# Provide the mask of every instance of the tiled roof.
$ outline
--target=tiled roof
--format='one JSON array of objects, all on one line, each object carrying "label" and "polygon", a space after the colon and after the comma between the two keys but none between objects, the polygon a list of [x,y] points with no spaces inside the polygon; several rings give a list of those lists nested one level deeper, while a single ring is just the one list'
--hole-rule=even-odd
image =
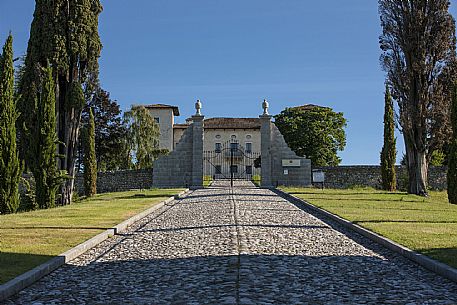
[{"label": "tiled roof", "polygon": [[180,109],[176,106],[169,105],[165,104],[152,104],[150,105],[145,105],[144,107],[148,109],[172,109],[175,116],[179,116],[180,115],[179,110]]},{"label": "tiled roof", "polygon": [[[207,129],[260,129],[261,126],[260,119],[256,118],[210,118],[204,120],[204,128]],[[191,125],[187,124],[174,124],[172,128],[179,129],[185,129]]]},{"label": "tiled roof", "polygon": [[211,118],[204,120],[204,128],[223,129],[260,129],[261,125],[259,118]]},{"label": "tiled roof", "polygon": [[175,124],[174,123],[173,128],[180,129],[185,129],[191,125],[188,124]]}]

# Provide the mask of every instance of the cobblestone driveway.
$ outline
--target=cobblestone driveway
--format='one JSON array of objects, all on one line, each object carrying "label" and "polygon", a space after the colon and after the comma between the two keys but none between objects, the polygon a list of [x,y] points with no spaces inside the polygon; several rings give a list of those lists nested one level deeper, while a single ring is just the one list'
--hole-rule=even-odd
[{"label": "cobblestone driveway", "polygon": [[435,275],[367,240],[332,223],[323,221],[267,190],[263,190],[244,184],[232,189],[222,186],[196,191],[181,200],[177,200],[132,226],[127,233],[110,239],[53,273],[7,302],[7,304],[457,304],[457,285]]}]

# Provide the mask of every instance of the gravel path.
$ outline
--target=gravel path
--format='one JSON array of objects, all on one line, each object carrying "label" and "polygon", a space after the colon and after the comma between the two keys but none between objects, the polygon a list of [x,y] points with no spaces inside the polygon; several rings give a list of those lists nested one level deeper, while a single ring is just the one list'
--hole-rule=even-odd
[{"label": "gravel path", "polygon": [[184,199],[176,200],[135,224],[125,234],[113,237],[53,273],[6,302],[6,304],[291,304],[457,304],[457,285],[429,272],[356,234],[345,230],[330,222],[325,222],[269,191],[255,188],[249,183],[239,183],[233,190],[220,183],[211,188],[195,191]]}]

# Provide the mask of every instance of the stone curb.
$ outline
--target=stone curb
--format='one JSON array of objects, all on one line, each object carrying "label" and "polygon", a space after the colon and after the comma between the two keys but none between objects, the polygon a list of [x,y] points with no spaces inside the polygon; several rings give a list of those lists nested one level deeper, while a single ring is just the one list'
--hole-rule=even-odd
[{"label": "stone curb", "polygon": [[326,217],[336,222],[341,225],[354,231],[387,248],[397,253],[431,271],[452,281],[457,283],[457,269],[423,255],[414,251],[391,240],[362,227],[338,216],[315,206],[302,199],[278,189],[271,190],[289,201],[301,204],[313,211]]},{"label": "stone curb", "polygon": [[154,205],[154,206],[103,232],[80,244],[73,248],[59,255],[23,274],[11,280],[4,284],[0,285],[0,302],[14,295],[23,289],[31,285],[60,267],[66,263],[74,259],[109,238],[126,230],[128,226],[129,226],[167,204],[176,199],[183,197],[189,193],[189,189],[186,189],[178,194]]}]

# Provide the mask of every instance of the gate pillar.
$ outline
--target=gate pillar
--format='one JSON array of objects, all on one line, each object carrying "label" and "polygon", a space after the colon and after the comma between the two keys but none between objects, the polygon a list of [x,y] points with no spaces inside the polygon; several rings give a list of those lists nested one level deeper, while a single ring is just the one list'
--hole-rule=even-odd
[{"label": "gate pillar", "polygon": [[269,105],[265,99],[262,105],[264,110],[263,114],[259,116],[261,123],[261,187],[269,188],[273,187],[272,180],[272,171],[271,148],[272,141],[271,137],[272,131],[271,124],[271,120],[272,116],[268,113],[268,109]]},{"label": "gate pillar", "polygon": [[192,188],[198,188],[203,187],[203,148],[204,134],[203,123],[204,117],[201,113],[201,104],[199,100],[198,100],[195,106],[197,111],[196,113],[192,118],[193,122],[192,126],[193,130],[192,156]]}]

